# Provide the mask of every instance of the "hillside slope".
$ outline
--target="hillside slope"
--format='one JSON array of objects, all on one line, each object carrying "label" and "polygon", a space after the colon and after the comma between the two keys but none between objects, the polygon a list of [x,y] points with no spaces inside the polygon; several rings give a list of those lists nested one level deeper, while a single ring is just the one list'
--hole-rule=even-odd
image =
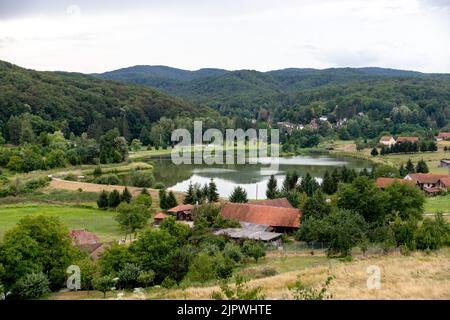
[{"label": "hillside slope", "polygon": [[100,79],[92,76],[72,73],[54,72],[41,72],[24,69],[6,62],[0,61],[0,129],[5,127],[6,123],[11,116],[28,112],[43,119],[42,123],[66,128],[77,135],[87,131],[99,133],[115,127],[129,131],[130,136],[137,136],[142,127],[156,121],[163,116],[172,117],[183,114],[192,115],[215,113],[209,108],[200,108],[193,104],[147,87]]},{"label": "hillside slope", "polygon": [[[380,121],[391,116],[395,108],[405,105],[409,108],[398,122],[416,124],[420,122],[423,127],[444,127],[450,118],[450,74],[426,74],[412,71],[378,68],[335,68],[322,70],[294,68],[264,72],[247,70],[229,71],[217,69],[190,71],[158,66],[139,66],[109,72],[96,76],[155,87],[168,93],[210,106],[224,114],[252,118],[258,118],[260,110],[268,110],[276,120],[294,120],[298,122],[308,121],[317,115],[326,115],[351,118],[361,112],[371,113],[371,120]],[[338,104],[341,110],[337,113],[335,108]],[[410,110],[415,115],[407,115]]]}]

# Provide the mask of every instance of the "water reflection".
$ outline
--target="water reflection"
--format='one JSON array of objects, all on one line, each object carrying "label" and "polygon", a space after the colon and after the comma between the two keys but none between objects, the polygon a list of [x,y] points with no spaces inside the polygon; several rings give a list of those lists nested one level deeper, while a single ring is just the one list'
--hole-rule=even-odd
[{"label": "water reflection", "polygon": [[[218,187],[218,191],[221,197],[228,197],[236,185],[241,185],[247,192],[250,199],[264,199],[265,195],[267,182],[271,173],[266,173],[262,174],[261,169],[268,168],[273,159],[269,157],[258,159],[257,164],[209,165],[200,165],[188,164],[176,165],[172,163],[170,157],[164,156],[150,159],[150,161],[154,166],[155,181],[164,183],[170,190],[177,191],[186,191],[190,182],[203,184],[208,183],[213,177]],[[279,171],[273,172],[280,187],[287,172],[297,171],[300,176],[304,176],[308,172],[320,182],[326,170],[331,170],[345,166],[359,171],[365,168],[371,168],[370,163],[366,161],[350,158],[346,158],[319,155],[315,156],[299,156],[283,158],[279,158]]]}]

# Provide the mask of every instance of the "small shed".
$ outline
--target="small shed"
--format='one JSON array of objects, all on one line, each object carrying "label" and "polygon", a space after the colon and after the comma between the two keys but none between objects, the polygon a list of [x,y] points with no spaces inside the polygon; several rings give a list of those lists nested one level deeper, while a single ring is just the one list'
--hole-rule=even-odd
[{"label": "small shed", "polygon": [[156,214],[154,218],[154,225],[159,226],[163,220],[167,218],[169,216],[162,212],[160,212]]}]

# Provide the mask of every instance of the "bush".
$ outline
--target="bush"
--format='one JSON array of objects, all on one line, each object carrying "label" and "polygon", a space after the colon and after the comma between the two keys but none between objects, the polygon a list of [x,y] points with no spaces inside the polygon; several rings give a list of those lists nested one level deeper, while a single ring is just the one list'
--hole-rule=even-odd
[{"label": "bush", "polygon": [[39,298],[50,292],[49,285],[49,281],[46,275],[41,272],[39,273],[32,273],[26,275],[18,281],[13,290],[13,294],[18,297],[24,299],[34,299]]},{"label": "bush", "polygon": [[42,178],[34,179],[26,181],[24,187],[24,191],[27,192],[31,192],[41,188],[47,187],[50,181],[50,178],[46,177],[44,177]]},{"label": "bush", "polygon": [[98,184],[111,185],[118,185],[120,184],[120,180],[118,176],[114,174],[110,174],[98,178],[94,180],[94,183]]},{"label": "bush", "polygon": [[153,174],[151,172],[147,172],[133,171],[130,178],[131,184],[136,187],[143,187],[150,188],[154,185],[155,181]]},{"label": "bush", "polygon": [[138,286],[139,280],[138,281],[141,271],[141,269],[136,264],[130,263],[126,263],[123,268],[123,269],[119,271],[118,276],[118,286],[121,288],[134,288]]},{"label": "bush", "polygon": [[229,243],[226,243],[223,253],[224,257],[230,259],[236,263],[240,263],[241,262],[243,258],[243,254],[239,246],[232,242],[227,242]]},{"label": "bush", "polygon": [[102,169],[101,166],[97,166],[93,171],[93,175],[97,177],[101,176],[103,172],[102,173]]},{"label": "bush", "polygon": [[154,283],[155,277],[155,272],[152,270],[148,270],[150,271],[141,272],[138,278],[138,283],[145,288],[149,287]]},{"label": "bush", "polygon": [[154,188],[157,189],[164,189],[166,188],[164,183],[159,182],[155,184]]},{"label": "bush", "polygon": [[259,258],[264,257],[266,254],[264,246],[260,242],[248,240],[246,240],[243,245],[242,248],[242,252],[248,257],[255,259],[255,262],[258,262]]},{"label": "bush", "polygon": [[152,197],[149,195],[143,194],[141,194],[134,199],[134,203],[148,207],[148,208],[152,206]]},{"label": "bush", "polygon": [[112,277],[110,276],[104,276],[102,277],[98,277],[93,280],[93,285],[94,289],[103,293],[104,294],[104,298],[106,298],[106,294],[114,288],[114,283],[115,283]]},{"label": "bush", "polygon": [[177,282],[173,279],[169,277],[167,277],[162,281],[161,286],[164,288],[173,288],[177,286]]}]

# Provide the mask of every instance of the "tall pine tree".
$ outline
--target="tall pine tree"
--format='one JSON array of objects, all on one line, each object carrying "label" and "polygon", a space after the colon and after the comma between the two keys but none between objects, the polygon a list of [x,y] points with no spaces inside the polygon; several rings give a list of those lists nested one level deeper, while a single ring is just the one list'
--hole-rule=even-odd
[{"label": "tall pine tree", "polygon": [[277,185],[277,181],[274,176],[275,175],[271,175],[267,184],[266,197],[269,199],[275,199],[277,196],[278,192]]},{"label": "tall pine tree", "polygon": [[185,204],[195,204],[195,192],[194,188],[192,184],[192,182],[190,182],[189,185],[186,195],[186,196],[183,202]]},{"label": "tall pine tree", "polygon": [[217,202],[219,199],[219,195],[217,191],[217,187],[213,179],[211,179],[209,183],[208,190],[208,200],[210,203],[215,202]]}]

